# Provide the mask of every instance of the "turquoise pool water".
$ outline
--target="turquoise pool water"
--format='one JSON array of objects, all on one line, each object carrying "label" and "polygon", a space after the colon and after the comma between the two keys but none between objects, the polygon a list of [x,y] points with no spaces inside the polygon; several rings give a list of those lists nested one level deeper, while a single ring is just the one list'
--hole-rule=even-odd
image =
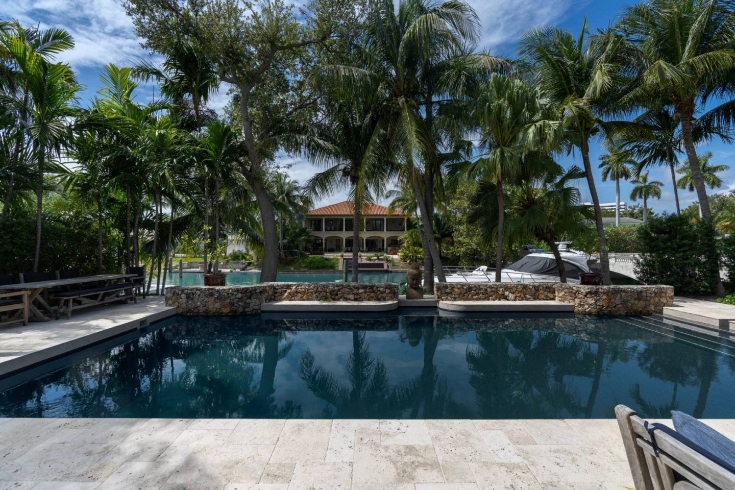
[{"label": "turquoise pool water", "polygon": [[[322,273],[278,273],[277,282],[334,282],[343,280],[343,274],[339,272],[326,272]],[[406,282],[406,277],[405,272],[398,273],[366,272],[361,272],[358,277],[360,282],[369,283],[375,283],[388,282],[400,284]],[[203,285],[203,273],[185,273],[179,278],[178,273],[170,274],[167,280],[167,285],[196,286]],[[227,285],[250,285],[258,283],[260,276],[260,272],[232,272],[227,274]]]},{"label": "turquoise pool water", "polygon": [[613,418],[613,406],[623,402],[647,417],[667,417],[670,409],[679,409],[698,417],[735,418],[735,359],[732,345],[693,338],[681,332],[669,332],[649,319],[590,318],[518,318],[507,316],[442,316],[434,310],[422,311],[415,309],[382,314],[340,315],[304,314],[285,316],[219,317],[174,317],[145,334],[115,341],[116,345],[100,346],[40,369],[0,381],[0,417],[89,417],[444,418]]}]

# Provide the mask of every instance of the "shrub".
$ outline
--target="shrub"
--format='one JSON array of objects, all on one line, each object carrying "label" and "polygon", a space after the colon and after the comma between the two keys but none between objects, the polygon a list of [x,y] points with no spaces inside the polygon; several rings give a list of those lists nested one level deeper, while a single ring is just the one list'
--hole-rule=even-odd
[{"label": "shrub", "polygon": [[401,261],[408,264],[417,263],[423,261],[424,255],[422,247],[418,246],[404,246],[399,250],[399,257]]},{"label": "shrub", "polygon": [[618,227],[606,227],[605,231],[607,242],[609,252],[626,253],[639,253],[641,250],[641,244],[639,244],[637,227],[631,226],[622,226]]},{"label": "shrub", "polygon": [[319,256],[310,256],[305,258],[302,262],[303,267],[306,269],[318,270],[331,269],[336,269],[337,263],[336,259]]},{"label": "shrub", "polygon": [[227,258],[228,261],[251,261],[252,259],[252,255],[244,251],[234,251],[228,255]]},{"label": "shrub", "polygon": [[646,284],[664,284],[674,286],[676,294],[698,295],[711,294],[715,291],[716,277],[719,267],[719,259],[716,244],[716,234],[713,224],[709,221],[690,222],[686,217],[672,215],[651,219],[648,225],[639,227],[637,233],[641,248],[641,257],[636,267],[636,273],[640,281]]},{"label": "shrub", "polygon": [[735,291],[735,234],[731,234],[719,240],[721,263],[723,267],[727,272],[724,282],[725,289],[729,292]]},{"label": "shrub", "polygon": [[721,298],[717,298],[717,302],[730,305],[735,305],[735,294],[731,294]]}]

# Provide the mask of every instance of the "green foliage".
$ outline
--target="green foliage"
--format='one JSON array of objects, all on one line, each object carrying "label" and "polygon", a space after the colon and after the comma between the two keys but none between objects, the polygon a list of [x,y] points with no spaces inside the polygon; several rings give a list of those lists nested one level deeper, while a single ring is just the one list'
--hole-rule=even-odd
[{"label": "green foliage", "polygon": [[399,239],[399,240],[402,245],[402,247],[406,247],[410,248],[415,247],[422,247],[422,242],[420,230],[413,228],[406,231]]},{"label": "green foliage", "polygon": [[337,258],[330,258],[319,256],[310,256],[303,259],[301,263],[304,269],[317,270],[327,270],[336,269],[337,265]]},{"label": "green foliage", "polygon": [[244,251],[237,251],[237,250],[230,253],[227,257],[227,261],[238,261],[236,262],[245,261],[252,261],[253,259],[251,254]]},{"label": "green foliage", "polygon": [[731,234],[723,237],[718,240],[721,263],[722,267],[727,271],[727,276],[724,281],[725,289],[730,292],[735,292],[735,235]]},{"label": "green foliage", "polygon": [[724,304],[733,305],[735,305],[735,294],[730,294],[726,296],[721,298],[717,298],[717,302]]},{"label": "green foliage", "polygon": [[[97,225],[94,218],[75,214],[59,216],[46,212],[43,216],[44,238],[40,253],[39,271],[49,272],[53,278],[56,270],[70,268],[77,268],[83,276],[97,274],[98,258],[98,242]],[[7,217],[2,226],[2,238],[0,242],[0,274],[16,274],[20,272],[28,272],[33,270],[35,221],[30,212]],[[109,273],[119,272],[117,248],[114,239],[105,231],[103,238],[103,271]]]},{"label": "green foliage", "polygon": [[616,253],[637,253],[641,250],[641,246],[638,240],[638,229],[634,226],[622,226],[618,227],[607,227],[605,229],[608,247],[609,252]]},{"label": "green foliage", "polygon": [[715,293],[716,279],[719,268],[718,252],[716,245],[716,232],[712,223],[705,220],[694,223],[681,216],[672,215],[664,217],[652,219],[647,226],[637,228],[638,240],[641,246],[641,257],[636,269],[638,279],[645,284],[664,284],[674,286],[676,294],[704,295]]},{"label": "green foliage", "polygon": [[424,258],[424,252],[422,246],[408,246],[404,245],[399,251],[399,259],[403,262],[409,264],[416,263],[420,263]]}]

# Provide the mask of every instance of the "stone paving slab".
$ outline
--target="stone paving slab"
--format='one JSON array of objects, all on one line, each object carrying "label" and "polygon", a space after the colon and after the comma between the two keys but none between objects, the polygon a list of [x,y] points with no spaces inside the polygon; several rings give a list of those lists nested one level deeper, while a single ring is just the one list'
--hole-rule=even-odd
[{"label": "stone paving slab", "polygon": [[[117,419],[0,419],[0,489],[133,489],[362,490],[384,489],[417,490],[575,489],[613,490],[632,489],[632,480],[615,420],[252,420]],[[729,437],[735,438],[735,420],[704,421]]]},{"label": "stone paving slab", "polygon": [[118,335],[135,330],[150,323],[175,315],[175,308],[165,306],[163,298],[149,297],[145,299],[139,298],[138,303],[110,304],[78,311],[68,320],[53,320],[46,322],[32,322],[25,326],[21,324],[8,325],[0,329],[0,376],[9,373],[106,339]]},{"label": "stone paving slab", "polygon": [[464,312],[566,312],[573,313],[575,310],[575,305],[558,301],[548,300],[536,300],[534,301],[438,301],[438,308],[442,310]]},{"label": "stone paving slab", "polygon": [[261,312],[363,312],[378,312],[394,310],[398,308],[398,301],[277,301],[275,302],[265,302],[260,305]]},{"label": "stone paving slab", "polygon": [[675,297],[674,306],[663,308],[663,317],[699,323],[715,328],[726,330],[731,330],[731,322],[735,322],[735,306],[723,304],[711,301],[706,301],[680,297]]}]

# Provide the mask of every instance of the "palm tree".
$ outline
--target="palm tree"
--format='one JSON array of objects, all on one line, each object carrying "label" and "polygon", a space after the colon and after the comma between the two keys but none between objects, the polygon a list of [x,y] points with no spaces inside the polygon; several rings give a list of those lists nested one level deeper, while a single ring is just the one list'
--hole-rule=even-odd
[{"label": "palm tree", "polygon": [[521,53],[535,71],[537,80],[542,90],[558,107],[559,117],[567,133],[570,145],[579,148],[594,209],[603,284],[611,285],[607,244],[600,205],[590,161],[590,140],[605,129],[602,120],[610,105],[611,94],[618,43],[604,36],[588,39],[586,21],[578,37],[560,29],[548,28],[534,30],[524,35],[522,40]]},{"label": "palm tree", "polygon": [[548,119],[551,114],[536,90],[527,82],[504,75],[492,74],[488,82],[480,88],[472,118],[477,121],[481,147],[488,152],[470,164],[464,163],[453,166],[453,173],[463,172],[471,178],[480,178],[493,183],[497,201],[495,282],[500,282],[503,263],[504,220],[506,215],[504,183],[517,177],[523,170],[527,170],[531,167],[539,167],[549,163],[547,155],[558,138],[557,125]]},{"label": "palm tree", "polygon": [[620,179],[629,180],[632,174],[631,167],[634,163],[629,158],[628,154],[618,151],[612,151],[611,153],[600,157],[601,162],[598,168],[602,169],[602,180],[614,179],[616,186],[616,202],[615,225],[620,227]]},{"label": "palm tree", "polygon": [[309,205],[309,200],[300,185],[286,174],[282,172],[277,172],[269,181],[269,191],[273,200],[274,206],[278,215],[279,235],[279,254],[283,259],[284,253],[284,242],[285,226],[289,227],[298,226],[302,224]]},{"label": "palm tree", "polygon": [[[717,174],[729,170],[729,166],[722,164],[711,164],[710,161],[713,155],[710,151],[698,157],[699,163],[698,167],[701,175],[707,187],[713,189],[722,187],[723,181]],[[677,187],[680,189],[685,189],[692,193],[695,189],[694,178],[691,168],[688,164],[683,164],[676,169],[677,173],[683,176],[677,180]],[[700,202],[700,216],[702,207]]]},{"label": "palm tree", "polygon": [[68,120],[78,112],[72,105],[75,101],[75,95],[80,87],[76,82],[71,67],[62,63],[51,63],[48,59],[49,51],[38,50],[39,46],[52,45],[51,53],[55,53],[75,46],[71,37],[66,31],[53,29],[38,34],[37,41],[27,38],[26,33],[18,23],[11,37],[5,33],[0,38],[0,42],[7,54],[17,66],[23,86],[27,92],[30,103],[27,114],[29,121],[26,129],[31,142],[36,161],[37,180],[36,185],[36,229],[34,263],[34,271],[38,271],[40,258],[45,166],[48,160],[59,155],[62,144],[70,138]]},{"label": "palm tree", "polygon": [[663,183],[659,181],[648,181],[648,173],[646,172],[638,175],[637,179],[633,182],[634,186],[630,196],[631,200],[635,201],[642,198],[643,200],[643,221],[644,225],[648,223],[648,199],[651,198],[661,199],[661,187],[663,187]]},{"label": "palm tree", "polygon": [[733,102],[729,101],[710,109],[696,120],[695,115],[703,109],[708,100],[731,92],[728,80],[735,68],[735,53],[731,34],[735,29],[735,10],[731,2],[711,0],[652,0],[626,9],[620,28],[627,41],[637,52],[627,59],[640,74],[637,87],[626,97],[644,107],[652,104],[670,106],[681,125],[681,136],[692,177],[692,186],[696,190],[703,218],[708,220],[712,217],[706,191],[706,185],[695,146],[695,134],[699,125],[730,127],[733,122]]}]

